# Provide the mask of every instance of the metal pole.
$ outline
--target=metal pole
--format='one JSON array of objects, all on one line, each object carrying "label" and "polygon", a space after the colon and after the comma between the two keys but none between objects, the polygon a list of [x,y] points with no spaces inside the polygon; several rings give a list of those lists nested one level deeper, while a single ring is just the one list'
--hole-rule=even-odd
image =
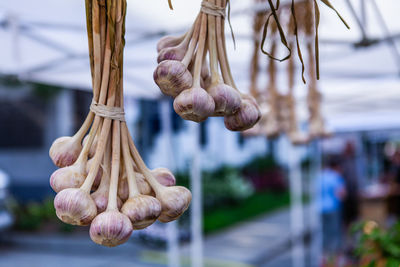
[{"label": "metal pole", "polygon": [[[175,166],[173,158],[174,158],[172,140],[172,132],[171,109],[171,102],[164,98],[161,102],[161,119],[162,129],[165,137],[166,151],[170,152],[166,159],[168,161],[167,166],[173,173],[175,170]],[[179,248],[179,233],[178,229],[177,220],[172,222],[168,223],[166,227],[168,248],[168,267],[180,267]]]},{"label": "metal pole", "polygon": [[311,195],[310,204],[310,228],[312,234],[310,247],[311,263],[310,267],[317,267],[321,266],[322,260],[322,227],[320,213],[320,188],[319,178],[321,171],[321,163],[322,159],[321,146],[319,139],[312,143],[312,153],[313,157],[311,169],[310,186],[310,197]]},{"label": "metal pole", "polygon": [[12,56],[13,54],[15,72],[18,76],[21,72],[21,60],[20,39],[20,24],[19,19],[17,15],[12,13],[8,15],[8,21],[10,25],[11,34],[12,38]]},{"label": "metal pole", "polygon": [[398,69],[398,73],[400,76],[400,50],[397,45],[395,40],[393,37],[381,12],[380,9],[375,0],[370,0],[371,4],[374,6],[373,10],[374,10],[378,20],[380,24],[380,26],[386,36],[386,38],[387,42],[392,49],[392,53],[397,65]]},{"label": "metal pole", "polygon": [[196,267],[203,267],[203,248],[202,223],[203,219],[202,206],[202,194],[201,173],[200,152],[201,154],[200,145],[200,131],[199,124],[195,123],[191,123],[194,138],[193,147],[193,155],[190,175],[191,181],[192,200],[191,207],[191,241],[192,239],[191,248],[191,266]]},{"label": "metal pole", "polygon": [[364,25],[363,21],[359,18],[357,13],[353,5],[350,0],[346,0],[347,5],[354,18],[361,33],[363,42],[364,41],[369,39],[368,38],[366,30],[364,26]]},{"label": "metal pole", "polygon": [[298,151],[299,150],[290,143],[289,154],[289,169],[290,191],[291,206],[290,209],[291,220],[291,224],[292,252],[292,267],[304,267],[304,246],[303,242],[304,226],[303,214],[302,193],[302,189],[301,172]]}]

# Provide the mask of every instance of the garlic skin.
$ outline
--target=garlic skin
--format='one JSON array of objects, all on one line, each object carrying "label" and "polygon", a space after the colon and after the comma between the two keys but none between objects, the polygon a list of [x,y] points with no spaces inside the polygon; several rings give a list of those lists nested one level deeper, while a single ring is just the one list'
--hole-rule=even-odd
[{"label": "garlic skin", "polygon": [[118,197],[124,202],[128,199],[129,195],[128,183],[125,175],[125,178],[120,178],[118,184]]},{"label": "garlic skin", "polygon": [[[98,172],[96,176],[92,186],[92,190],[96,190],[100,184],[102,178],[103,172],[103,168],[101,167],[99,167]],[[94,161],[93,157],[92,159],[87,160],[86,169],[86,176],[89,173],[91,166]]]},{"label": "garlic skin", "polygon": [[171,187],[164,187],[157,193],[156,198],[160,201],[162,209],[161,216],[157,219],[161,222],[165,223],[170,222],[177,219],[186,211],[190,204],[192,197],[191,192],[187,188],[180,186],[175,186]]},{"label": "garlic skin", "polygon": [[79,163],[81,164],[76,164],[56,170],[50,177],[50,185],[53,190],[57,193],[64,189],[71,188],[76,188],[80,187],[83,183],[86,177],[85,168],[85,164]]},{"label": "garlic skin", "polygon": [[143,229],[154,223],[161,214],[161,205],[159,201],[155,198],[151,196],[142,195],[138,195],[128,199],[122,207],[121,212],[127,216],[131,220],[133,228],[138,230]]},{"label": "garlic skin", "polygon": [[186,49],[183,47],[178,46],[174,47],[168,47],[161,50],[158,55],[157,59],[157,63],[161,63],[162,61],[169,60],[181,61],[184,57],[186,53]]},{"label": "garlic skin", "polygon": [[280,128],[279,123],[276,118],[270,117],[269,115],[271,114],[268,114],[268,116],[265,125],[265,133],[268,138],[275,138],[279,136],[280,132]]},{"label": "garlic skin", "polygon": [[298,131],[294,131],[289,133],[288,134],[289,138],[291,142],[295,145],[303,145],[308,143],[309,141],[309,137],[303,133]]},{"label": "garlic skin", "polygon": [[136,183],[139,191],[142,195],[154,195],[154,193],[151,187],[147,181],[146,181],[144,177],[141,173],[135,172]]},{"label": "garlic skin", "polygon": [[209,76],[202,78],[201,77],[200,84],[202,88],[209,88],[210,88],[210,87],[212,83],[212,79],[210,75]]},{"label": "garlic skin", "polygon": [[153,78],[155,82],[163,93],[168,96],[175,97],[182,92],[182,91],[191,87],[193,82],[193,78],[191,74],[183,63],[179,61],[173,60],[165,60],[160,63],[157,67],[153,74]]},{"label": "garlic skin", "polygon": [[80,141],[73,137],[64,136],[66,137],[61,137],[56,139],[53,143],[49,151],[49,155],[55,165],[61,168],[72,165],[76,160],[81,152],[82,148]]},{"label": "garlic skin", "polygon": [[163,185],[168,187],[171,186],[175,186],[176,184],[176,179],[172,172],[169,169],[160,167],[161,168],[158,168],[151,170],[152,175],[154,176],[159,183]]},{"label": "garlic skin", "polygon": [[177,46],[183,39],[182,37],[170,36],[164,36],[158,41],[157,46],[157,52],[159,52],[163,49],[169,47]]},{"label": "garlic skin", "polygon": [[241,105],[242,100],[240,95],[238,91],[233,88],[232,87],[222,83],[218,83],[210,86],[207,90],[214,100],[215,104],[215,110],[213,116],[220,116],[231,115],[237,112]]},{"label": "garlic skin", "polygon": [[56,214],[59,219],[64,222],[68,224],[75,225],[88,225],[93,219],[97,214],[97,209],[95,204],[93,200],[87,192],[79,188],[69,188],[61,191],[57,194],[54,200],[54,206],[56,210]]},{"label": "garlic skin", "polygon": [[[95,203],[97,210],[98,213],[101,213],[105,211],[107,207],[108,203],[108,190],[98,190],[91,194],[91,197]],[[121,208],[123,203],[119,197],[117,197],[117,204],[119,209]]]},{"label": "garlic skin", "polygon": [[[97,139],[98,139],[96,135],[95,137],[89,151],[89,155],[88,153],[89,158],[95,157],[94,156],[96,151],[97,145]],[[89,138],[89,135],[85,136],[85,137],[82,142],[82,148],[86,144]]]},{"label": "garlic skin", "polygon": [[97,244],[110,247],[114,247],[126,242],[130,237],[133,230],[131,222],[127,216],[121,213],[117,210],[109,210],[100,214],[95,218],[91,224],[89,233],[92,240]]},{"label": "garlic skin", "polygon": [[205,120],[214,113],[215,105],[213,98],[201,87],[195,87],[182,91],[175,99],[173,105],[175,112],[181,117],[186,120],[189,120],[197,122],[201,122]]},{"label": "garlic skin", "polygon": [[242,102],[239,111],[233,115],[225,116],[224,121],[226,128],[232,131],[243,131],[249,129],[255,125],[259,121],[261,117],[261,113],[254,99],[252,100],[250,97],[242,98]]}]

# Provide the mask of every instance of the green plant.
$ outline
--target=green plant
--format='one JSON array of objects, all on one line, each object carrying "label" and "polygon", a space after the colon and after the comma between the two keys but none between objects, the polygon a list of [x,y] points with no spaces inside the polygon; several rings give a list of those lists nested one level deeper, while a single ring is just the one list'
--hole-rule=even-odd
[{"label": "green plant", "polygon": [[[226,205],[238,203],[241,200],[251,196],[254,192],[254,190],[250,183],[245,180],[241,175],[239,169],[228,166],[223,166],[215,171],[204,171],[202,174],[202,183],[204,204],[204,208],[206,212],[215,208]],[[176,176],[178,184],[189,187],[190,183],[188,174],[184,173],[178,173]]]},{"label": "green plant", "polygon": [[37,96],[46,101],[49,100],[59,93],[62,89],[61,87],[50,85],[39,83],[32,83],[32,90],[33,94]]},{"label": "green plant", "polygon": [[361,259],[361,266],[372,267],[379,267],[383,266],[390,267],[396,267],[400,266],[400,221],[388,229],[386,230],[379,228],[375,222],[370,221],[368,222],[356,224],[352,229],[353,233],[358,233],[359,237],[357,247],[355,250],[355,254]]},{"label": "green plant", "polygon": [[244,173],[251,173],[255,172],[259,173],[276,168],[278,166],[275,160],[272,156],[268,155],[266,156],[262,156],[256,157],[254,158],[244,165],[242,169]]},{"label": "green plant", "polygon": [[290,199],[288,192],[264,192],[260,193],[257,193],[250,196],[235,204],[228,206],[219,206],[208,212],[205,212],[204,221],[204,229],[205,233],[209,233],[231,226],[235,224],[265,213],[274,211],[275,210],[289,205]]},{"label": "green plant", "polygon": [[14,227],[18,230],[29,231],[34,231],[39,230],[44,224],[49,222],[57,224],[59,230],[63,232],[70,232],[75,228],[68,225],[60,222],[56,219],[55,210],[53,206],[53,201],[49,198],[40,203],[36,202],[31,202],[27,204],[23,205],[15,201],[11,202],[10,208],[14,215],[16,220]]}]

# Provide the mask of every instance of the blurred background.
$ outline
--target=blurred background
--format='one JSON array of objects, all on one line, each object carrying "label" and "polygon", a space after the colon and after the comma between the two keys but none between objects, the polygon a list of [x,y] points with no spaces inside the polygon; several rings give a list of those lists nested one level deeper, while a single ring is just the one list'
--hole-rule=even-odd
[{"label": "blurred background", "polygon": [[[173,112],[171,100],[162,96],[151,78],[156,65],[156,42],[166,34],[179,35],[188,29],[196,16],[201,1],[173,0],[174,10],[170,12],[166,0],[128,1],[124,80],[126,93],[125,106],[127,121],[135,141],[150,168],[167,167],[175,172],[178,184],[186,186],[194,193],[190,210],[176,223],[165,224],[157,223],[145,230],[134,232],[128,243],[116,248],[103,248],[91,242],[87,229],[65,225],[56,218],[53,203],[54,194],[49,185],[49,177],[56,169],[48,155],[49,146],[58,136],[71,135],[82,125],[91,102],[91,82],[86,33],[84,0],[0,1],[0,266],[220,266],[267,267],[296,266],[400,266],[400,209],[400,23],[398,17],[400,2],[395,0],[336,0],[334,4],[351,27],[348,31],[333,12],[321,3],[320,45],[321,77],[318,87],[323,95],[323,113],[333,137],[294,147],[284,135],[272,141],[262,137],[248,137],[226,130],[222,118],[212,118],[200,124],[183,121]],[[254,13],[266,10],[267,4],[257,5],[252,0],[231,2],[231,21],[236,37],[236,50],[228,32],[227,45],[232,71],[239,88],[245,92],[249,90],[253,31],[252,26]],[[295,91],[300,127],[307,128],[306,86],[302,83],[298,65]],[[286,85],[286,63],[278,64],[278,83]],[[260,77],[260,86],[267,85],[268,77],[266,71]],[[267,55],[260,58],[263,66],[268,63]]]}]

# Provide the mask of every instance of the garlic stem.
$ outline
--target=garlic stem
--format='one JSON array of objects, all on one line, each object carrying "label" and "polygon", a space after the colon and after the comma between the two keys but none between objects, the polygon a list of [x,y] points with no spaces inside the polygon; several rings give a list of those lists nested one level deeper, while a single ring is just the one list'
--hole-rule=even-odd
[{"label": "garlic stem", "polygon": [[308,57],[309,67],[309,78],[310,82],[309,84],[309,88],[316,88],[316,81],[315,66],[314,53],[312,45],[309,41],[307,44]]},{"label": "garlic stem", "polygon": [[187,47],[193,35],[195,27],[199,18],[197,17],[195,22],[190,29],[186,34],[183,40],[182,41],[177,47],[184,48],[182,47]]},{"label": "garlic stem", "polygon": [[156,194],[160,193],[162,189],[163,186],[158,182],[149,169],[148,169],[139,153],[131,137],[128,129],[126,124],[123,124],[123,130],[126,131],[128,138],[129,148],[136,165],[139,170],[143,175],[150,185]]},{"label": "garlic stem", "polygon": [[[107,96],[107,89],[109,80],[110,66],[111,55],[110,42],[110,36],[108,27],[107,26],[106,40],[106,44],[104,56],[103,73],[101,80],[100,95],[96,97],[94,93],[93,98],[101,104],[104,104]],[[92,123],[94,115],[93,112],[89,112],[89,114],[83,124],[79,130],[75,135],[75,137],[80,139],[81,141],[91,125],[92,125],[92,128],[95,128],[93,136],[96,134],[100,118],[96,116],[95,120],[94,118],[93,126]],[[93,142],[94,136],[91,138],[89,137],[87,144],[90,144],[89,149]]]},{"label": "garlic stem", "polygon": [[[110,44],[110,34],[107,26],[106,43],[104,57],[103,73],[102,77],[102,81],[99,99],[98,100],[100,104],[105,104],[106,99],[107,95],[107,89],[109,84],[110,68],[111,53]],[[102,123],[103,119],[100,117],[96,116],[93,123],[92,127],[89,133],[89,137],[88,141],[84,147],[84,150],[90,151],[90,147],[91,147],[99,127]],[[97,174],[99,166],[101,159],[100,155],[98,161],[94,161],[95,164],[92,165],[91,169],[94,168]],[[85,157],[84,153],[81,152],[80,157]],[[97,147],[95,156],[96,158],[97,153]],[[94,114],[91,111],[90,114]],[[84,127],[82,125],[81,129]],[[90,188],[92,186],[90,183]],[[89,175],[91,171],[90,169]],[[88,178],[84,181],[88,180]]]},{"label": "garlic stem", "polygon": [[196,51],[196,56],[194,68],[194,73],[193,86],[196,87],[201,87],[200,80],[201,82],[201,70],[203,59],[203,53],[204,53],[207,34],[207,15],[203,13],[201,13],[201,23],[199,39],[197,53]]},{"label": "garlic stem", "polygon": [[[231,86],[232,86],[232,84],[230,80],[228,69],[227,62],[224,57],[225,57],[224,50],[223,46],[225,45],[222,38],[221,39],[223,25],[222,24],[222,18],[217,16],[216,20],[216,24],[217,44],[218,56],[222,75],[225,83]],[[221,0],[216,0],[216,4],[217,6],[221,6]]]},{"label": "garlic stem", "polygon": [[[129,190],[129,198],[131,198],[140,194],[136,181],[136,176],[133,168],[132,159],[131,154],[130,156],[129,146],[127,134],[125,130],[122,130],[121,137],[122,135],[122,150],[125,167],[126,172],[127,174],[127,178]],[[125,121],[121,124],[126,125]]]},{"label": "garlic stem", "polygon": [[[273,85],[275,88],[276,82],[276,64],[275,60],[270,59],[269,61],[268,68],[270,79],[270,85]],[[271,55],[275,55],[276,51],[276,41],[272,41],[271,48]]]},{"label": "garlic stem", "polygon": [[198,42],[199,35],[200,29],[201,17],[199,14],[193,26],[194,30],[193,31],[192,38],[186,53],[182,61],[181,61],[187,68],[190,63],[192,59],[194,52]]},{"label": "garlic stem", "polygon": [[83,147],[82,151],[80,153],[78,158],[75,163],[85,163],[87,162],[89,153],[98,129],[98,120],[96,121],[95,119],[95,122],[91,128],[88,135],[89,135],[89,138]]},{"label": "garlic stem", "polygon": [[[220,17],[217,17],[217,31],[218,53],[221,69],[225,83],[237,90],[243,97],[243,94],[238,90],[233,78],[228,60],[227,59],[227,54],[226,47],[224,25],[222,24],[226,22]],[[216,0],[217,2],[217,6],[219,6],[226,7],[226,0]]]},{"label": "garlic stem", "polygon": [[95,99],[97,99],[99,94],[101,78],[101,57],[102,59],[101,50],[101,45],[100,22],[100,8],[98,3],[100,3],[97,1],[93,1],[92,6],[92,14],[93,36],[93,46],[94,66],[93,89],[94,100]]},{"label": "garlic stem", "polygon": [[107,17],[105,5],[105,0],[100,0],[99,3],[101,2],[100,7],[100,37],[101,43],[100,41],[101,49],[101,53],[102,57],[101,61],[101,65],[100,67],[102,71],[103,69],[104,63],[106,38],[107,30],[106,31],[107,25],[107,20],[106,22]]},{"label": "garlic stem", "polygon": [[[293,57],[290,57],[288,60],[288,66],[287,64],[288,72],[288,83],[289,93],[293,91],[294,83],[295,66]],[[290,44],[289,42],[289,47],[293,52],[293,47],[294,45],[292,41]]]},{"label": "garlic stem", "polygon": [[[120,169],[121,141],[121,122],[118,120],[113,120],[112,125],[112,150],[111,173],[109,192],[108,199],[107,211],[114,210],[118,210],[118,185]],[[122,18],[123,17],[122,10],[122,1],[120,0],[116,2],[116,29],[116,47],[115,51],[116,53],[114,59],[120,63],[120,53],[123,46],[122,41],[122,27],[123,23]],[[116,83],[112,88],[111,93],[112,91],[111,97],[114,100],[116,108],[121,106],[121,95],[117,95],[122,92],[122,75],[121,77],[122,71],[118,68],[116,68],[111,71],[119,79]],[[113,82],[117,79],[112,79]],[[118,66],[122,68],[122,65]],[[106,123],[108,120],[106,118]]]},{"label": "garlic stem", "polygon": [[[212,84],[216,84],[221,82],[221,79],[218,70],[218,61],[216,33],[216,17],[212,15],[208,15],[208,40],[209,54],[210,62],[211,78],[211,82]],[[209,3],[214,4],[215,4],[215,0],[208,0]]]},{"label": "garlic stem", "polygon": [[112,142],[112,153],[111,174],[109,191],[108,200],[107,210],[118,210],[117,198],[118,188],[119,173],[120,161],[120,153],[121,155],[120,142],[121,137],[120,128],[120,121],[114,119],[113,123]]},{"label": "garlic stem", "polygon": [[105,152],[103,159],[103,165],[101,166],[103,169],[102,177],[98,188],[96,191],[99,191],[108,190],[108,189],[110,182],[110,176],[111,150],[111,142],[109,137],[107,144]]},{"label": "garlic stem", "polygon": [[[92,185],[97,174],[102,157],[104,153],[107,139],[109,135],[109,131],[111,127],[111,119],[105,118],[103,122],[102,128],[100,133],[98,142],[93,163],[90,169],[87,177],[81,187],[81,188],[89,193],[91,189]],[[103,83],[100,98],[101,101],[102,94],[104,91],[107,96],[107,106],[114,106],[115,101],[118,82],[117,78],[121,73],[118,68],[113,68],[111,71],[109,81],[107,79],[108,89],[108,95],[107,92],[107,86]],[[112,57],[110,53],[110,55],[114,60],[121,55],[122,43],[122,23],[118,23],[115,35],[116,36],[114,54]],[[108,38],[109,42],[106,45],[106,52],[111,49],[111,38]],[[107,68],[106,60],[104,66],[106,70],[110,69],[110,63]],[[107,71],[103,76],[103,78],[107,75]],[[116,66],[118,66],[118,62],[116,62]],[[114,12],[111,12],[112,17]],[[110,37],[110,34],[106,35]]]},{"label": "garlic stem", "polygon": [[82,141],[84,137],[89,129],[93,121],[94,116],[93,112],[90,111],[84,122],[80,128],[75,134],[73,137],[74,138],[75,138],[78,140]]},{"label": "garlic stem", "polygon": [[94,65],[93,46],[93,37],[92,14],[92,0],[85,0],[86,20],[86,24],[88,40],[89,57],[90,61],[90,66],[92,81],[92,87],[94,88],[93,80],[94,74]]}]

